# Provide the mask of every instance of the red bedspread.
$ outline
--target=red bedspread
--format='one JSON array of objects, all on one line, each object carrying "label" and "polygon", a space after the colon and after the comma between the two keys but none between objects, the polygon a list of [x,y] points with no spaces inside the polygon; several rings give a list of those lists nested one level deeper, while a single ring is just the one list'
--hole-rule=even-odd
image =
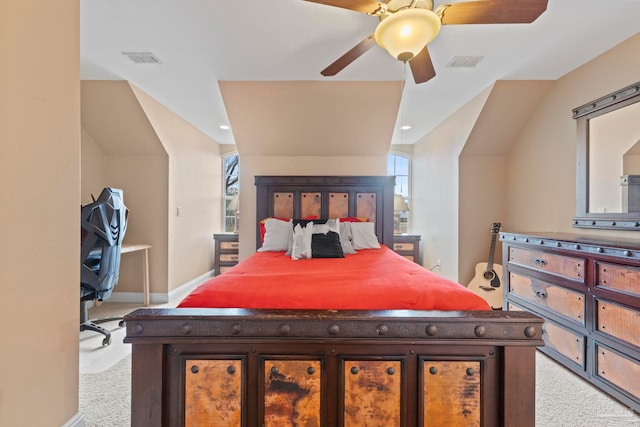
[{"label": "red bedspread", "polygon": [[490,310],[489,306],[481,297],[459,284],[446,279],[402,257],[383,245],[381,249],[362,250],[345,258],[315,259],[294,261],[282,252],[258,252],[221,275],[211,278],[192,291],[177,307],[289,309],[335,309],[374,310],[397,309],[426,310]]}]

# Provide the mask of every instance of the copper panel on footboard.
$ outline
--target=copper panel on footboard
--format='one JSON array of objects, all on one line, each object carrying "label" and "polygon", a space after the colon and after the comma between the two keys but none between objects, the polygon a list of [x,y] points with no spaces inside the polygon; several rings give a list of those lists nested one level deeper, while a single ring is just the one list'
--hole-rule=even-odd
[{"label": "copper panel on footboard", "polygon": [[445,425],[449,427],[463,427],[480,426],[481,415],[480,411],[481,393],[481,373],[479,361],[450,361],[430,360],[423,363],[423,383],[424,403],[423,414],[424,420],[430,420],[424,425]]},{"label": "copper panel on footboard", "polygon": [[243,372],[241,360],[207,360],[187,359],[185,365],[185,425],[196,427],[211,425],[213,419],[217,427],[231,427],[241,425],[242,391],[242,376]]},{"label": "copper panel on footboard", "polygon": [[344,369],[342,375],[342,379],[344,383],[343,394],[343,401],[344,409],[343,414],[345,427],[356,427],[364,425],[374,427],[395,427],[401,425],[401,388],[402,362],[391,360],[349,360],[344,362]]},{"label": "copper panel on footboard", "polygon": [[317,427],[322,426],[321,419],[321,362],[317,360],[294,360],[266,359],[264,363],[264,399],[264,423],[264,427],[294,426]]}]

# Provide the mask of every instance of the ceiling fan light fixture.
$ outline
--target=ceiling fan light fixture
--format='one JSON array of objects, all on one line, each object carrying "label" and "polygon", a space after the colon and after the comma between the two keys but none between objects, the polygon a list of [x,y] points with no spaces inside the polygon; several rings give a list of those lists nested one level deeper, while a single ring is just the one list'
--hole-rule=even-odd
[{"label": "ceiling fan light fixture", "polygon": [[418,54],[422,49],[436,37],[439,32],[441,25],[441,21],[437,14],[430,10],[418,8],[408,8],[396,12],[382,19],[375,31],[374,36],[378,45],[386,50],[395,58],[404,62],[408,61]]}]

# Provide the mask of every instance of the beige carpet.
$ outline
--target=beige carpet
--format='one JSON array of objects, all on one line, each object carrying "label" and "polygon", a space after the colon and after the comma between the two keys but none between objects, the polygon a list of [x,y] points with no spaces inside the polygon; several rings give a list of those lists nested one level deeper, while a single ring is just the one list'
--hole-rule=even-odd
[{"label": "beige carpet", "polygon": [[102,372],[89,374],[81,374],[79,384],[79,410],[85,415],[86,427],[123,427],[130,426],[130,413],[131,391],[130,379],[131,367],[131,356],[127,355],[107,370]]},{"label": "beige carpet", "polygon": [[537,351],[536,366],[536,427],[640,427],[640,416],[557,363],[542,353]]},{"label": "beige carpet", "polygon": [[[640,416],[582,379],[543,354],[538,352],[536,364],[536,427],[640,427]],[[124,335],[124,330],[115,323],[110,326],[115,329],[113,343],[107,348],[95,344],[80,355],[82,367],[82,359],[98,355],[99,364],[105,368],[100,371],[80,372],[80,409],[85,415],[88,427],[125,427],[130,425],[130,371],[131,367],[130,346],[123,343],[118,334]],[[134,304],[106,303],[90,312],[91,317],[109,317],[131,312],[138,306]],[[90,338],[99,343],[102,338]]]}]

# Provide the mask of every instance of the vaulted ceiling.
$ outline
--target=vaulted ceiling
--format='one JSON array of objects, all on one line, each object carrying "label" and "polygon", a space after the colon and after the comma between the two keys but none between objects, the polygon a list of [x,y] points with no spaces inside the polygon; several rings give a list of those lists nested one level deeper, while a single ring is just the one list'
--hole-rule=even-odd
[{"label": "vaulted ceiling", "polygon": [[[349,130],[353,135],[374,133],[385,143],[412,143],[417,141],[486,87],[499,80],[554,80],[639,32],[640,0],[549,0],[547,10],[532,24],[445,25],[429,48],[437,76],[423,84],[415,84],[409,69],[376,45],[334,77],[323,77],[319,72],[374,31],[378,18],[361,13],[301,0],[188,0],[81,0],[81,78],[87,80],[127,80],[143,90],[220,144],[243,143],[238,138],[266,135],[270,141],[313,138],[315,129]],[[475,68],[447,66],[455,57],[482,57]],[[160,63],[135,63],[124,53],[152,53]],[[287,119],[309,128],[309,135],[287,135]],[[346,96],[332,108],[315,108],[340,91]],[[410,130],[399,132],[400,124],[412,125]],[[253,135],[247,135],[247,123],[254,125]],[[325,142],[335,139],[328,133],[320,138]],[[222,130],[219,125],[231,125],[232,130]],[[435,0],[435,7],[444,2]]]}]

